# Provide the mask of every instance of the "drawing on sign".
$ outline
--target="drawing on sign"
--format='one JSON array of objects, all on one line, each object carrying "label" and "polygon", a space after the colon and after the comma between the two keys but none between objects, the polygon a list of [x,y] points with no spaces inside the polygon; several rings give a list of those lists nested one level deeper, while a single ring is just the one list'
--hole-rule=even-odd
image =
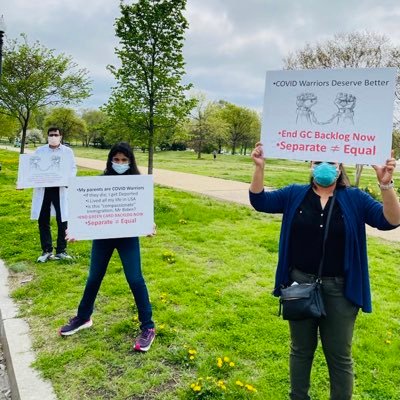
[{"label": "drawing on sign", "polygon": [[40,171],[48,171],[55,170],[60,171],[61,157],[56,155],[53,155],[50,159],[50,164],[45,167],[42,166],[42,158],[39,156],[34,156],[30,157],[30,166],[33,170]]},{"label": "drawing on sign", "polygon": [[305,122],[311,124],[324,125],[336,122],[337,125],[350,124],[354,125],[354,110],[356,103],[356,97],[351,94],[339,92],[336,96],[334,103],[338,110],[326,121],[319,121],[315,113],[312,108],[318,101],[317,96],[313,93],[307,92],[309,93],[303,93],[297,96],[296,101],[297,108],[296,123],[300,123]]}]

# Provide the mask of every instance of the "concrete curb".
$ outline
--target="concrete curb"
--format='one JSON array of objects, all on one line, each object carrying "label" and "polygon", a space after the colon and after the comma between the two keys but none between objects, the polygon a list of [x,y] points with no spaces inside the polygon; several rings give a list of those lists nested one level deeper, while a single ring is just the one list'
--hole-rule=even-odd
[{"label": "concrete curb", "polygon": [[9,292],[8,277],[9,273],[2,260],[0,260],[0,303],[1,307],[0,314],[0,340],[2,344],[7,366],[7,371],[10,383],[11,391],[11,396],[13,400],[56,400],[56,396],[50,383],[42,379],[37,371],[32,368],[31,366],[35,359],[31,340],[29,336],[29,327],[25,320],[18,318],[18,309],[10,297]]}]

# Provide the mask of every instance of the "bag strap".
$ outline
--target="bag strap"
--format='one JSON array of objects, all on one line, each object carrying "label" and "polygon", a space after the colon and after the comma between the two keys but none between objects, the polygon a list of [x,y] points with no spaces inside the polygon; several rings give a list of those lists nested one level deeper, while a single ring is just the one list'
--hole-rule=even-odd
[{"label": "bag strap", "polygon": [[335,203],[336,195],[336,191],[334,191],[329,208],[326,222],[325,227],[323,241],[322,250],[322,254],[318,272],[317,282],[321,282],[322,271],[324,262],[325,254],[325,250],[326,244],[329,228],[331,218],[334,204]]}]

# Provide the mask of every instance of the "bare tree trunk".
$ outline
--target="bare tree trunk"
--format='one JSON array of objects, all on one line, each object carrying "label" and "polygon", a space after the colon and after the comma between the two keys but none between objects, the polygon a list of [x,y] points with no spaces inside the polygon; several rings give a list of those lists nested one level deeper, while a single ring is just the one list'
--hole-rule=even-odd
[{"label": "bare tree trunk", "polygon": [[357,187],[359,187],[360,180],[363,168],[363,164],[357,164],[356,167],[355,183],[353,184]]}]

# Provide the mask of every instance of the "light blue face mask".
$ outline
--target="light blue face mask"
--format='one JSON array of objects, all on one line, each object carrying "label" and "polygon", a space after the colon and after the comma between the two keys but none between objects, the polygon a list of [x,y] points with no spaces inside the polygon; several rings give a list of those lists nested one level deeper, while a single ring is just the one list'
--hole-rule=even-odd
[{"label": "light blue face mask", "polygon": [[314,165],[313,170],[313,177],[315,182],[322,187],[326,187],[330,186],[335,182],[338,177],[339,173],[337,169],[336,165],[325,162],[321,162],[320,164]]},{"label": "light blue face mask", "polygon": [[129,163],[125,164],[121,164],[113,162],[112,163],[112,167],[116,173],[117,172],[118,174],[122,174],[126,172],[130,167]]}]

